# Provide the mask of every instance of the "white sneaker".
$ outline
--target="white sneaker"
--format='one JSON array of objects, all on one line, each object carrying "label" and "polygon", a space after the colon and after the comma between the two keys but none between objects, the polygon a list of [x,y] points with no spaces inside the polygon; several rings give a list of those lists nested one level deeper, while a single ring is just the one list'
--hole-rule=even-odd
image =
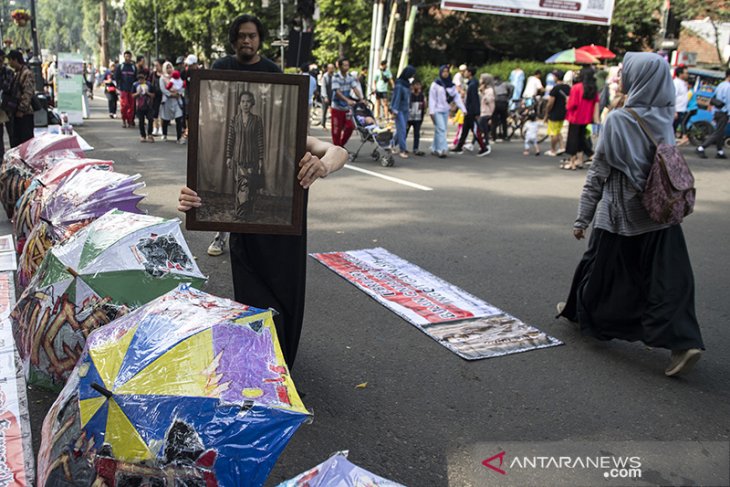
[{"label": "white sneaker", "polygon": [[464,147],[464,149],[469,151],[472,152],[473,152],[474,148],[473,144],[469,143],[465,143],[463,147]]},{"label": "white sneaker", "polygon": [[161,140],[163,141],[167,141],[168,140],[166,135],[163,135]]},{"label": "white sneaker", "polygon": [[220,237],[220,234],[216,234],[214,239],[209,246],[207,250],[208,255],[213,256],[220,256],[223,252],[226,243],[225,239]]}]

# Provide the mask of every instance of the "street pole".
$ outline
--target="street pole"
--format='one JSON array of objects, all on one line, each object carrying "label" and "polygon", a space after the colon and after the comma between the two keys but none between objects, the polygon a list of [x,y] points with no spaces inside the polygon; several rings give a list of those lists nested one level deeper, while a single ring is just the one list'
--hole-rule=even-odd
[{"label": "street pole", "polygon": [[158,31],[158,15],[156,5],[156,0],[153,0],[154,16],[154,23],[155,45],[155,60],[159,60],[159,54]]},{"label": "street pole", "polygon": [[367,98],[373,79],[374,71],[377,67],[375,63],[376,49],[377,23],[378,6],[379,0],[375,0],[373,4],[373,13],[371,25],[371,40],[368,67],[367,85],[363,94],[363,98]]},{"label": "street pole", "polygon": [[45,85],[42,74],[41,63],[41,59],[37,33],[36,18],[36,7],[35,0],[31,0],[30,4],[31,10],[31,32],[33,47],[33,57],[27,62],[34,74],[36,87],[36,92],[43,92]]},{"label": "street pole", "polygon": [[406,22],[404,32],[403,48],[402,51],[398,69],[398,73],[399,75],[408,63],[409,57],[411,40],[418,8],[417,5],[411,5]]},{"label": "street pole", "polygon": [[285,62],[284,55],[285,51],[284,46],[284,0],[280,0],[280,27],[279,31],[280,49],[280,61],[282,73],[285,68]]}]

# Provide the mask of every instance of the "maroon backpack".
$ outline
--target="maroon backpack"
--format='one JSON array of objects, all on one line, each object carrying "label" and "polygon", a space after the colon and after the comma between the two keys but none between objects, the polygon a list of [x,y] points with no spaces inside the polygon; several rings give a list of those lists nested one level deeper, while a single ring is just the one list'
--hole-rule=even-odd
[{"label": "maroon backpack", "polygon": [[683,218],[693,212],[695,201],[696,191],[694,187],[694,178],[688,164],[676,145],[671,145],[664,143],[658,144],[648,129],[644,121],[633,109],[625,109],[635,118],[644,132],[655,147],[656,151],[642,196],[642,203],[652,220],[658,223],[678,224],[682,222]]}]

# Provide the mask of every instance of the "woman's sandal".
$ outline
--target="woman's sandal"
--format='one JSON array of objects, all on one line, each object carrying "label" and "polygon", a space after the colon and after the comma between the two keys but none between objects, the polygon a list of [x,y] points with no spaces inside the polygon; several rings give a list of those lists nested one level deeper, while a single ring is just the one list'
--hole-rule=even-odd
[{"label": "woman's sandal", "polygon": [[575,170],[574,166],[573,168],[569,163],[562,163],[564,164],[560,164],[559,168],[565,170]]}]

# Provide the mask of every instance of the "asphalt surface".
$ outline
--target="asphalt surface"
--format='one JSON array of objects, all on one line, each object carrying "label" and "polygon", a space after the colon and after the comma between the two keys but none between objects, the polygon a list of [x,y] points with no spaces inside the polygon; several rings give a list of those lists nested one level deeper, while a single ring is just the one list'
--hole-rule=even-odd
[{"label": "asphalt surface", "polygon": [[[728,441],[730,409],[728,263],[730,259],[730,166],[727,161],[697,159],[688,151],[698,190],[697,210],[683,225],[695,273],[697,310],[707,349],[697,367],[685,377],[670,379],[663,376],[669,352],[627,342],[599,342],[584,337],[568,322],[554,319],[556,303],[565,299],[575,267],[587,243],[573,239],[571,229],[586,171],[559,171],[557,158],[523,156],[521,142],[494,144],[491,156],[479,158],[469,153],[441,159],[430,156],[396,160],[396,167],[382,168],[367,157],[372,147],[352,165],[433,188],[426,192],[346,168],[313,185],[309,198],[309,252],[335,251],[382,247],[566,342],[564,346],[467,363],[315,261],[309,260],[305,323],[293,377],[307,407],[313,412],[313,423],[301,426],[280,458],[268,482],[273,485],[319,463],[337,450],[350,450],[350,460],[378,474],[410,486],[481,486],[471,473],[494,452],[478,446],[486,442],[689,440],[693,442]],[[117,172],[141,173],[147,185],[142,206],[152,214],[167,217],[179,216],[175,209],[178,190],[185,183],[187,147],[169,143],[140,144],[137,129],[121,129],[121,121],[106,119],[104,99],[93,100],[93,117],[77,130],[95,147],[93,157],[114,159]],[[206,253],[211,233],[185,232],[202,271],[210,277],[206,292],[232,298],[229,254],[210,258]],[[30,400],[36,450],[42,419],[54,396],[31,388]],[[544,485],[559,485],[558,479],[543,478]]]}]

